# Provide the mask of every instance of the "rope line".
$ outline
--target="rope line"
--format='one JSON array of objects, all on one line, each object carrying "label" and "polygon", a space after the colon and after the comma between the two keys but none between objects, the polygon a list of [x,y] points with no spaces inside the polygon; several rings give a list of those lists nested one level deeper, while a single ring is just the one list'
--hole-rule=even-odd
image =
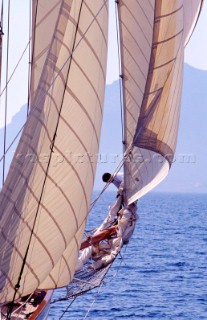
[{"label": "rope line", "polygon": [[25,52],[26,52],[31,40],[31,38],[28,43],[27,43],[25,48],[22,53],[22,54],[19,59],[10,76],[8,79],[8,80],[5,85],[0,94],[0,98],[3,94],[5,90],[6,92],[7,87],[11,80],[19,65],[24,56]]},{"label": "rope line", "polygon": [[123,77],[121,63],[121,58],[120,41],[119,23],[118,12],[118,8],[119,2],[116,0],[115,1],[116,5],[115,6],[116,26],[117,47],[118,53],[119,73],[119,90],[120,108],[121,123],[122,133],[122,141],[124,144],[124,128],[123,111],[123,90],[122,92],[123,84]]},{"label": "rope line", "polygon": [[[122,92],[123,86],[123,79],[121,63],[121,59],[120,42],[119,21],[118,14],[118,9],[119,1],[115,0],[115,7],[116,25],[117,49],[118,53],[119,71],[120,76],[119,79],[119,88],[120,108],[121,123],[122,133],[122,140],[123,144],[125,143],[124,140],[124,127],[123,110],[124,106],[123,105],[123,90]],[[124,164],[126,156],[130,153],[132,149],[132,145],[131,144],[127,150],[126,150],[124,155],[122,159],[119,164],[115,170],[113,174],[113,177],[117,175],[117,174]],[[99,199],[100,199],[101,196],[106,190],[109,186],[111,182],[110,180],[104,187],[100,193],[91,204],[91,208],[89,212],[91,211],[91,210]]]},{"label": "rope line", "polygon": [[[39,210],[46,184],[48,173],[51,161],[55,142],[56,134],[58,129],[60,117],[62,109],[65,90],[66,92],[67,80],[66,82],[59,112],[55,130],[54,133],[52,143],[51,142],[50,154],[45,174],[45,177],[42,186],[42,188],[38,203],[36,212],[34,216],[33,226],[32,227],[29,239],[27,246],[22,263],[21,269],[19,275],[15,289],[12,302],[11,303],[11,308],[10,308],[12,311],[13,306],[16,296],[18,290],[20,286],[21,278],[23,274],[26,261],[34,232],[35,227],[37,219],[39,212]],[[78,28],[80,19],[81,11],[82,13],[83,0],[82,1],[79,13],[78,20],[76,28],[76,32],[74,38],[74,42],[72,50],[72,55],[75,46],[75,42],[77,37]],[[72,58],[71,60],[68,69],[67,78],[68,78],[70,70]],[[8,318],[6,319],[10,319],[11,313],[9,309]]]},{"label": "rope line", "polygon": [[[112,175],[114,177],[115,177],[123,166],[125,162],[126,159],[131,152],[133,148],[133,144],[131,144],[127,149],[124,154],[123,157]],[[105,185],[98,195],[91,204],[91,207],[89,212],[90,212],[96,203],[109,186],[113,179],[112,177]]]},{"label": "rope line", "polygon": [[[3,162],[3,166],[2,171],[3,169],[2,176],[2,185],[4,185],[5,175],[5,162],[6,158],[5,155],[6,145],[7,127],[6,129],[7,122],[7,118],[8,100],[8,88],[6,88],[5,99],[5,107],[4,124],[4,149],[3,147],[4,153]],[[7,45],[6,62],[6,82],[8,81],[8,77],[9,59],[9,50],[10,32],[10,0],[8,2],[8,16],[7,33]]]},{"label": "rope line", "polygon": [[[73,51],[73,53],[74,53],[76,49],[77,49],[91,27],[93,23],[97,18],[101,11],[104,7],[107,1],[108,0],[105,0],[103,4],[97,13],[94,17],[92,21],[89,25],[85,32],[83,34],[80,39],[77,43]],[[72,58],[72,54],[70,54],[63,64],[62,66],[59,70],[54,78],[54,79],[48,87],[47,92],[44,94],[47,94],[61,73],[68,61]],[[0,159],[0,163],[4,157],[15,141],[17,137],[21,132],[24,128],[26,124],[26,122],[20,129],[18,134],[14,140],[12,142],[7,150],[5,154],[4,153]],[[0,97],[2,94],[4,90],[5,92],[7,84],[2,92],[1,91]],[[25,52],[30,42],[27,45],[27,46],[24,51],[25,54]],[[36,106],[35,106],[31,109],[34,110],[35,110]],[[16,70],[17,69],[13,70],[16,71]],[[22,56],[21,59],[23,56],[22,54]],[[40,102],[41,104],[41,99]]]},{"label": "rope line", "polygon": [[[29,15],[30,19],[29,24],[29,49],[28,56],[29,60],[28,67],[28,90],[27,107],[27,116],[28,118],[29,110],[30,101],[31,83],[31,73],[33,62],[33,54],[34,50],[32,50],[32,55],[31,57],[31,43],[30,38],[31,40],[32,39],[33,47],[32,49],[34,48],[35,38],[35,33],[34,31],[34,36],[33,40],[32,37],[32,22],[33,24],[32,17],[32,5],[31,0],[30,0],[29,11]],[[36,26],[37,12],[38,1],[36,5],[35,18],[35,24]]]},{"label": "rope line", "polygon": [[[12,318],[11,317],[13,306],[16,296],[18,290],[19,290],[21,279],[23,273],[31,242],[39,211],[40,206],[44,191],[51,160],[54,146],[55,142],[56,135],[58,128],[63,104],[64,94],[63,92],[62,102],[61,103],[57,121],[56,127],[54,132],[53,139],[51,144],[49,161],[47,166],[40,196],[37,208],[34,218],[34,220],[30,236],[28,243],[22,263],[21,269],[19,275],[15,288],[13,298],[9,308],[8,314],[6,319],[9,320]],[[100,9],[97,14],[89,25],[84,34],[82,38],[78,41],[77,45],[76,46],[76,41],[77,37],[81,14],[84,1],[85,0],[82,0],[80,7],[79,15],[77,21],[76,31],[75,33],[73,47],[71,51],[72,52],[69,58],[65,62],[63,67],[65,66],[67,62],[68,62],[70,58],[71,60],[68,67],[67,79],[69,75],[72,59],[71,59],[74,53],[75,50],[80,43],[83,39],[85,35],[90,28],[93,23],[98,15],[104,7],[107,0],[104,3]],[[67,81],[66,81],[64,91],[65,93],[67,86]],[[54,82],[57,78],[58,74],[50,86],[51,87],[54,83]]]},{"label": "rope line", "polygon": [[89,308],[86,313],[84,318],[82,319],[85,320],[87,318],[93,306],[98,298],[99,295],[103,286],[103,280],[98,288],[98,290],[95,298],[92,302]]},{"label": "rope line", "polygon": [[76,297],[75,297],[68,306],[63,312],[59,319],[60,320],[62,319],[65,314],[71,306],[76,299]]},{"label": "rope line", "polygon": [[1,3],[1,32],[3,32],[3,17],[4,7],[3,2],[4,4],[4,0],[2,0]]}]

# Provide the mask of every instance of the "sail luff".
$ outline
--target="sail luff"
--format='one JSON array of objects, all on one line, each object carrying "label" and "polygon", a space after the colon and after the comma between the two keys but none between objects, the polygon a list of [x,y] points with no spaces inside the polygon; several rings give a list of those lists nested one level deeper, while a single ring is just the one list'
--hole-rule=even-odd
[{"label": "sail luff", "polygon": [[45,62],[48,57],[49,48],[51,47],[51,44],[54,40],[54,33],[57,26],[57,19],[60,8],[62,4],[62,0],[45,0],[40,6],[38,0],[32,0],[32,34],[31,45],[32,49],[31,70],[32,68],[31,75],[30,104],[30,107],[34,105],[33,101],[38,85],[40,81],[40,78],[43,73]]},{"label": "sail luff", "polygon": [[[190,40],[191,37],[195,29],[199,19],[202,9],[202,8],[204,4],[204,0],[200,0],[199,3],[200,1],[200,6],[197,5],[196,1],[191,0],[188,2],[188,5],[185,1],[184,4],[187,8],[188,10],[189,8],[189,2],[190,2],[191,7],[192,9],[191,8],[191,13],[195,12],[195,10],[196,10],[194,6],[197,6],[197,15],[196,13],[195,18],[194,20],[187,36],[186,35],[185,46],[186,46]],[[193,6],[193,9],[192,7]]]},{"label": "sail luff", "polygon": [[[107,36],[108,14],[108,1],[101,0],[94,2],[87,0],[81,1],[63,0],[57,18],[60,22],[56,24],[53,44],[46,54],[46,62],[38,81],[29,117],[19,144],[6,181],[5,186],[1,193],[1,209],[0,232],[2,252],[6,252],[0,257],[1,275],[1,302],[9,301],[12,296],[34,221],[35,212],[39,210],[18,294],[23,295],[34,291],[37,287],[52,288],[64,286],[72,279],[82,236],[88,212],[96,165],[96,160],[90,157],[98,152],[104,94],[106,69]],[[80,20],[77,26],[79,12]],[[46,173],[48,178],[44,181]],[[53,152],[50,151],[53,144]]]}]

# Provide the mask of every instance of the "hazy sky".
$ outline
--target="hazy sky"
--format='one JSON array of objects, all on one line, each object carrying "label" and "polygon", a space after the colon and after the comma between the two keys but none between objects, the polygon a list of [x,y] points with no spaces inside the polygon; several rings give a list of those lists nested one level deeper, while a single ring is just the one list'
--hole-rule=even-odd
[{"label": "hazy sky", "polygon": [[[26,25],[28,24],[29,0],[13,0],[11,3],[11,18],[14,23],[14,27],[10,29],[10,38],[13,40],[9,50],[12,63],[10,64],[9,73],[10,75],[27,44],[29,37]],[[207,70],[207,42],[204,36],[207,30],[207,3],[205,2],[201,16],[196,29],[186,49],[185,56],[185,62],[197,68]],[[12,116],[18,112],[22,105],[26,104],[27,98],[27,91],[24,90],[28,75],[28,50],[22,60],[18,69],[9,85],[8,94],[8,112],[7,123],[11,121]],[[116,41],[115,5],[113,0],[110,0],[110,16],[109,39],[109,55],[107,71],[107,85],[118,79],[119,73],[118,69],[117,54],[114,45]],[[3,112],[4,106],[4,97],[2,98],[0,112],[0,127],[3,126],[3,120],[4,116]],[[8,0],[4,0],[5,12],[6,10]],[[2,79],[2,89],[4,86],[5,78]],[[3,20],[6,26],[6,16]],[[3,33],[7,33],[5,28]],[[3,68],[5,71],[5,62]]]},{"label": "hazy sky", "polygon": [[[207,70],[207,42],[204,38],[205,33],[206,35],[207,29],[207,2],[204,0],[204,5],[199,21],[190,41],[187,46],[185,50],[185,62],[199,69]],[[108,63],[107,84],[111,83],[118,78],[119,73],[118,69],[117,58],[117,53],[114,49],[114,44],[116,41],[116,33],[115,12],[115,8],[114,1],[110,1],[110,15],[109,38],[109,51],[110,53]]]}]

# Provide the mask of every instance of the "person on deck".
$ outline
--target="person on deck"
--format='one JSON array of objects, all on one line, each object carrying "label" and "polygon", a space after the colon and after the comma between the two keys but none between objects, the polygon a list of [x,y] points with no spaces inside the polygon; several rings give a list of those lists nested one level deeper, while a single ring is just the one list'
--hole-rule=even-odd
[{"label": "person on deck", "polygon": [[126,208],[120,210],[118,216],[118,229],[117,236],[121,238],[123,243],[123,244],[127,244],[133,233],[134,232],[135,224],[138,218],[137,210],[137,206],[136,202],[134,202],[126,207]]},{"label": "person on deck", "polygon": [[[99,234],[100,232],[109,228],[117,221],[118,217],[118,213],[122,207],[123,203],[124,203],[123,196],[123,173],[119,173],[114,177],[109,173],[104,173],[102,177],[102,180],[107,183],[109,181],[113,183],[118,189],[115,203],[110,206],[109,205],[109,210],[107,215],[105,219],[101,225],[97,228],[94,234],[95,235]],[[97,267],[95,264],[95,268],[99,268],[99,264],[102,265],[110,263],[111,260],[111,263],[116,255],[113,254],[118,250],[119,245],[117,243],[121,243],[121,239],[117,240],[113,239],[114,240],[110,240],[110,242],[109,246],[111,249],[111,253],[107,255],[103,255],[103,261],[99,263],[97,261]],[[78,258],[77,264],[76,267],[76,272],[82,269],[84,265],[92,256],[94,250],[93,246],[88,246],[88,247],[82,250]],[[106,262],[109,261],[108,263]]]},{"label": "person on deck", "polygon": [[90,246],[82,250],[80,256],[78,258],[76,266],[75,271],[76,272],[80,271],[84,266],[85,263],[91,258],[92,254],[92,246]]},{"label": "person on deck", "polygon": [[114,177],[112,174],[108,173],[104,173],[102,176],[102,178],[103,182],[108,183],[113,183],[117,188],[118,190],[121,184],[123,184],[123,173],[121,172],[119,173],[117,173]]},{"label": "person on deck", "polygon": [[121,209],[118,214],[118,221],[117,232],[116,237],[108,240],[107,243],[101,243],[96,246],[96,250],[97,256],[94,254],[92,254],[92,259],[96,261],[88,267],[97,270],[104,267],[113,262],[115,258],[120,251],[123,245],[128,243],[134,231],[136,220],[139,218],[136,212],[137,208],[136,201],[125,208]]},{"label": "person on deck", "polygon": [[[78,258],[75,271],[80,271],[88,261],[91,257],[94,261],[96,256],[96,260],[102,256],[100,255],[104,255],[109,251],[105,252],[105,249],[110,249],[112,245],[108,242],[114,239],[114,237],[117,237],[117,229],[118,225],[117,224],[107,229],[101,231],[97,230],[93,235],[88,237],[83,241],[82,240],[81,249],[80,247],[81,252]],[[108,244],[105,243],[103,245],[102,241],[105,241],[105,239]],[[94,253],[97,253],[98,251],[98,256]]]},{"label": "person on deck", "polygon": [[97,232],[101,231],[110,227],[117,219],[117,214],[122,207],[123,203],[124,203],[123,194],[123,173],[119,173],[114,177],[109,173],[104,173],[102,177],[103,182],[107,182],[111,181],[118,189],[115,203],[110,206],[109,205],[109,210],[107,215],[103,223],[97,228]]},{"label": "person on deck", "polygon": [[120,187],[117,194],[116,201],[110,206],[109,207],[108,213],[105,219],[101,225],[97,228],[96,232],[99,232],[105,229],[107,229],[114,224],[114,223],[117,219],[118,218],[117,214],[120,210],[122,208],[123,202],[123,189]]},{"label": "person on deck", "polygon": [[121,248],[122,240],[120,237],[116,237],[107,241],[107,243],[101,243],[97,246],[96,247],[96,252],[93,253],[92,258],[95,262],[94,262],[91,264],[90,264],[89,268],[96,270],[100,269],[108,265],[113,262],[119,252]]},{"label": "person on deck", "polygon": [[[132,235],[134,231],[136,220],[139,218],[136,212],[137,208],[136,202],[135,202],[122,209],[118,213],[118,219],[117,224],[108,228],[108,230],[102,230],[97,229],[95,233],[90,239],[89,244],[91,244],[89,247],[82,250],[81,259],[79,258],[78,265],[77,263],[76,271],[81,270],[85,262],[90,258],[95,261],[88,266],[95,270],[102,268],[113,262],[113,261],[123,245],[127,244]],[[105,233],[108,233],[107,237],[100,236]],[[109,233],[110,229],[115,231],[113,233]],[[95,238],[97,238],[96,242],[94,242]]]}]

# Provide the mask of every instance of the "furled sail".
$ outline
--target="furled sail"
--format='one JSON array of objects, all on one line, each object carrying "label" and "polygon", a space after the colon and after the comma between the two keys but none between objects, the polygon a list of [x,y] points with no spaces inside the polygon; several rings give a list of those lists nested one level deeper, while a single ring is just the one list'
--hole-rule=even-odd
[{"label": "furled sail", "polygon": [[[0,244],[1,248],[0,265],[0,302],[11,301],[16,288],[16,297],[33,292],[37,288],[54,288],[63,286],[70,282],[72,278],[89,208],[96,165],[93,155],[98,152],[105,83],[108,22],[108,0],[92,0],[40,0],[34,2],[35,13],[36,17],[32,24],[37,29],[33,31],[34,41],[34,63],[32,71],[33,91],[31,110],[13,160],[5,183],[0,195]],[[44,45],[47,31],[50,40]],[[49,15],[45,14],[47,4],[50,8]],[[44,8],[43,13],[39,15],[39,8]],[[44,25],[48,26],[43,33]]]},{"label": "furled sail", "polygon": [[198,18],[202,2],[201,0],[190,1],[180,0],[171,1],[153,0],[132,0],[128,2],[121,0],[118,5],[120,24],[121,52],[122,58],[123,93],[125,112],[125,149],[127,156],[125,164],[125,187],[128,203],[135,201],[158,184],[167,174],[172,163],[176,146],[179,119],[183,69],[184,46],[188,40]]}]

